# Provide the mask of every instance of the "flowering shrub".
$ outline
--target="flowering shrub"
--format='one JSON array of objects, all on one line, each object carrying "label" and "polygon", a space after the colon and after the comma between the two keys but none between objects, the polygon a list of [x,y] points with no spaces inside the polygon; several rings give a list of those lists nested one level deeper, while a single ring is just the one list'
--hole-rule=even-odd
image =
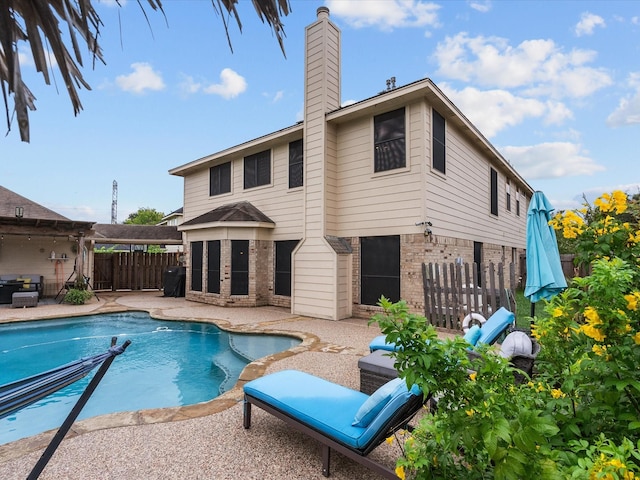
[{"label": "flowering shrub", "polygon": [[567,289],[547,302],[545,318],[534,318],[532,334],[541,346],[534,377],[520,384],[514,382],[513,367],[487,347],[480,348],[478,358],[467,356],[467,345],[462,338],[442,340],[424,318],[409,313],[403,301],[393,304],[382,297],[380,303],[384,312],[373,317],[389,341],[402,346],[395,354],[396,368],[409,384],[416,383],[428,394],[438,398],[438,408],[425,413],[412,433],[406,434],[403,455],[397,462],[400,478],[518,479],[522,478],[633,479],[640,475],[640,237],[637,203],[630,202],[623,192],[602,195],[592,206],[577,212],[565,212],[552,219],[552,225],[575,242],[577,258],[590,266],[591,275],[583,278],[575,278]]},{"label": "flowering shrub", "polygon": [[640,206],[637,200],[630,200],[624,192],[615,191],[610,194],[606,193],[594,201],[594,206],[584,203],[582,208],[576,211],[570,211],[558,212],[549,223],[562,234],[562,238],[572,240],[578,263],[588,265],[598,258],[611,258],[615,256],[629,262],[635,266],[640,266],[640,231],[637,226],[640,219]]}]

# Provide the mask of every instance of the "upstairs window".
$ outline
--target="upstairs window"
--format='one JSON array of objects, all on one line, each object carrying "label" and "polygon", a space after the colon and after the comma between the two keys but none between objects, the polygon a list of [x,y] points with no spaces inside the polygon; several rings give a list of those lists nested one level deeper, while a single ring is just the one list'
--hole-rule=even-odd
[{"label": "upstairs window", "polygon": [[303,140],[302,139],[289,143],[289,188],[293,188],[303,186]]},{"label": "upstairs window", "polygon": [[405,107],[383,114],[374,117],[374,147],[375,151],[374,168],[375,173],[400,168],[404,168],[406,164],[405,120]]},{"label": "upstairs window", "polygon": [[490,170],[490,208],[491,214],[497,216],[498,214],[498,175],[497,171],[492,168]]},{"label": "upstairs window", "polygon": [[511,190],[510,179],[506,178],[506,209],[507,211],[511,211]]},{"label": "upstairs window", "polygon": [[444,117],[438,113],[435,109],[432,109],[432,168],[446,175],[446,149],[445,136],[446,126]]},{"label": "upstairs window", "polygon": [[267,185],[271,183],[271,150],[266,150],[255,154],[245,157],[244,158],[244,189],[248,189],[264,185]]},{"label": "upstairs window", "polygon": [[518,187],[516,190],[516,215],[519,216],[520,216],[520,191]]},{"label": "upstairs window", "polygon": [[210,196],[214,196],[231,192],[231,162],[227,162],[210,168]]}]

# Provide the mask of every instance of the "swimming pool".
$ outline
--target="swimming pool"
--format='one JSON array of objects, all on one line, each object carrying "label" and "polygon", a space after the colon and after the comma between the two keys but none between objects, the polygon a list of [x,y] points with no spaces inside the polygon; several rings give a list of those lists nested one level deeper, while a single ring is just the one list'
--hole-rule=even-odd
[{"label": "swimming pool", "polygon": [[[288,349],[300,343],[299,339],[283,336],[256,334],[237,334],[226,332],[211,324],[192,322],[155,320],[142,311],[60,319],[13,323],[0,326],[0,385],[33,375],[83,357],[105,352],[109,347],[111,337],[118,337],[118,346],[128,339],[132,342],[124,354],[117,357],[80,414],[78,420],[109,413],[195,404],[213,399],[233,386],[244,367],[253,360]],[[0,421],[0,445],[60,426],[94,374],[95,370],[85,378]]]}]

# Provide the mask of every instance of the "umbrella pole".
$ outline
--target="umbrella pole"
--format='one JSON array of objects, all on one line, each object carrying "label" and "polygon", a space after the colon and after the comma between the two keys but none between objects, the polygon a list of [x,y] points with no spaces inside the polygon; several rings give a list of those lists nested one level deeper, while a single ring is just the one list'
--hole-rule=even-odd
[{"label": "umbrella pole", "polygon": [[[105,374],[113,361],[116,355],[123,352],[131,342],[128,340],[123,343],[120,352],[106,359],[102,364],[90,382],[49,444],[27,478],[27,480],[37,480],[53,455],[66,434],[69,430],[82,409],[84,407]],[[116,336],[112,338],[112,348],[115,344]]]}]

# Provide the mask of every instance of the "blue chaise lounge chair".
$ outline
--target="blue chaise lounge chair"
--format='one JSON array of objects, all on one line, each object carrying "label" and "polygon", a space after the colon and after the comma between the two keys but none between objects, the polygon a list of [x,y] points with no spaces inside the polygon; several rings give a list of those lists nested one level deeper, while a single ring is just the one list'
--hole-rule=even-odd
[{"label": "blue chaise lounge chair", "polygon": [[[483,343],[491,345],[496,342],[501,335],[515,326],[515,315],[504,307],[501,307],[480,326],[473,326],[465,333],[465,339],[473,346]],[[397,347],[392,343],[387,343],[385,335],[381,335],[376,337],[370,342],[369,347],[371,352],[378,350],[394,351]]]},{"label": "blue chaise lounge chair", "polygon": [[251,424],[251,406],[255,405],[285,422],[290,426],[319,441],[322,445],[322,472],[325,477],[330,476],[330,453],[332,449],[363,465],[385,478],[398,479],[393,470],[370,459],[367,455],[398,429],[404,428],[425,402],[422,392],[415,386],[409,390],[404,380],[397,378],[386,383],[370,396],[366,394],[303,372],[294,370],[286,370],[267,375],[249,382],[244,387],[244,412],[243,427],[248,430]]}]

